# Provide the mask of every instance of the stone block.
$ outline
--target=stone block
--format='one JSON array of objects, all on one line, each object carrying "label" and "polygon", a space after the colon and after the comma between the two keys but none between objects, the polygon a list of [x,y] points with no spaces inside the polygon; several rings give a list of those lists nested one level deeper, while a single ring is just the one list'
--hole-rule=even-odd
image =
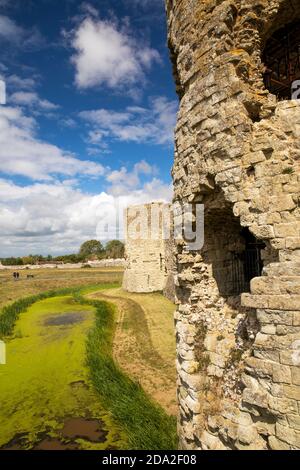
[{"label": "stone block", "polygon": [[289,415],[287,415],[287,417],[290,428],[295,429],[298,431],[300,431],[300,417],[299,415],[291,414]]},{"label": "stone block", "polygon": [[250,370],[251,375],[258,376],[264,378],[268,377],[272,377],[273,371],[273,363],[270,361],[268,361],[256,358],[252,356],[248,357],[250,358],[246,358],[245,362],[246,366],[246,370]]},{"label": "stone block", "polygon": [[222,443],[219,438],[216,437],[206,431],[204,431],[201,436],[201,442],[205,445],[208,450],[226,450],[226,448]]},{"label": "stone block", "polygon": [[292,383],[295,385],[299,385],[300,387],[300,366],[296,367],[291,367],[292,379]]},{"label": "stone block", "polygon": [[269,445],[271,449],[271,450],[284,451],[289,450],[291,449],[290,445],[274,436],[270,436],[268,440]]},{"label": "stone block", "polygon": [[293,400],[286,398],[282,398],[274,397],[271,395],[269,395],[268,402],[268,406],[270,409],[275,415],[279,413],[283,415],[284,416],[288,413],[294,414],[293,413],[298,413],[297,402]]},{"label": "stone block", "polygon": [[268,408],[268,395],[263,389],[259,389],[255,390],[246,388],[243,393],[242,398],[243,398],[243,402],[248,403],[251,405],[253,405],[257,406],[261,408]]},{"label": "stone block", "polygon": [[286,248],[294,250],[300,248],[300,237],[288,237],[286,240]]},{"label": "stone block", "polygon": [[293,318],[293,325],[296,326],[300,326],[300,311],[296,311],[295,313],[294,311]]},{"label": "stone block", "polygon": [[275,237],[284,238],[297,238],[299,234],[298,233],[298,228],[296,224],[294,223],[284,223],[280,224],[275,224],[274,227],[274,231]]},{"label": "stone block", "polygon": [[261,328],[261,333],[267,335],[275,335],[276,333],[276,327],[275,325],[267,324],[268,325],[263,325]]},{"label": "stone block", "polygon": [[188,395],[185,400],[185,404],[188,408],[190,410],[194,413],[200,413],[202,409],[202,406],[199,401],[195,400],[189,395]]},{"label": "stone block", "polygon": [[[278,310],[280,311],[270,310],[264,310],[258,309],[257,312],[257,318],[260,323],[260,324],[283,325],[292,326],[293,324],[294,316],[293,312],[284,311]],[[300,314],[299,317],[300,319]]]},{"label": "stone block", "polygon": [[273,378],[274,382],[279,383],[283,383],[290,384],[292,381],[292,376],[290,367],[284,365],[278,364],[273,364]]},{"label": "stone block", "polygon": [[287,426],[283,426],[277,423],[276,426],[276,437],[290,445],[300,448],[300,433],[292,429]]},{"label": "stone block", "polygon": [[270,436],[275,435],[275,424],[267,422],[264,421],[262,417],[261,420],[257,420],[255,423],[255,426],[258,433],[259,434],[263,436]]},{"label": "stone block", "polygon": [[284,393],[287,398],[291,398],[291,399],[300,401],[300,386],[294,385],[287,385],[285,386],[284,387]]},{"label": "stone block", "polygon": [[261,309],[288,310],[300,310],[300,295],[253,295],[244,293],[241,297],[242,305],[246,307],[256,308]]},{"label": "stone block", "polygon": [[246,167],[253,164],[265,161],[266,159],[265,154],[261,151],[256,151],[258,152],[253,152],[245,155],[242,160],[243,163]]},{"label": "stone block", "polygon": [[255,224],[252,224],[252,229],[257,238],[262,239],[270,239],[274,238],[274,230],[272,225],[263,225],[259,226]]},{"label": "stone block", "polygon": [[295,208],[297,206],[296,205],[291,195],[287,194],[280,194],[271,197],[271,203],[270,208],[271,212],[272,210],[280,212],[285,211],[289,211]]},{"label": "stone block", "polygon": [[292,366],[296,366],[295,361],[293,356],[294,352],[293,350],[283,350],[285,351],[280,351],[280,363],[283,364]]},{"label": "stone block", "polygon": [[189,374],[182,370],[179,363],[178,365],[177,365],[177,366],[179,374],[181,381],[193,390],[196,391],[201,391],[203,386],[204,378],[199,374]]},{"label": "stone block", "polygon": [[237,438],[240,443],[244,444],[249,445],[255,441],[257,437],[257,432],[254,426],[254,425],[249,426],[245,426],[239,425],[237,433]]},{"label": "stone block", "polygon": [[210,364],[207,369],[207,375],[210,377],[215,377],[220,378],[223,376],[224,372],[224,368],[221,368],[212,364]]}]

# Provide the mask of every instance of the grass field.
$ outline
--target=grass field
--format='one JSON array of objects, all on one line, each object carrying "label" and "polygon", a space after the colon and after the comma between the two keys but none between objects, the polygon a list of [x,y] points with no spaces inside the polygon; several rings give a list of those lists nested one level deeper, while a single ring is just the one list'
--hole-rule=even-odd
[{"label": "grass field", "polygon": [[[0,270],[0,308],[8,303],[12,302],[20,298],[51,290],[86,285],[96,285],[106,283],[121,283],[123,272],[123,268],[100,268],[102,269],[93,268],[87,269],[83,268],[81,269],[47,269],[25,270],[20,271],[20,281],[14,281],[11,270]],[[27,279],[27,274],[34,275],[34,279]]]},{"label": "grass field", "polygon": [[[117,448],[170,449],[176,446],[176,420],[167,416],[176,412],[175,397],[175,347],[173,333],[173,315],[174,305],[159,294],[139,295],[128,294],[116,287],[122,276],[122,271],[114,269],[81,269],[76,271],[62,270],[41,270],[35,279],[23,279],[17,282],[7,278],[7,272],[1,272],[1,290],[8,286],[7,298],[9,303],[18,298],[52,289],[72,288],[85,285],[79,294],[68,295],[63,291],[53,297],[28,303],[28,308],[23,308],[21,301],[14,310],[14,304],[0,319],[0,325],[11,315],[8,331],[14,333],[7,339],[7,366],[0,366],[0,395],[1,399],[0,418],[0,445],[10,448],[75,449],[104,449]],[[167,415],[155,402],[165,408]]]}]

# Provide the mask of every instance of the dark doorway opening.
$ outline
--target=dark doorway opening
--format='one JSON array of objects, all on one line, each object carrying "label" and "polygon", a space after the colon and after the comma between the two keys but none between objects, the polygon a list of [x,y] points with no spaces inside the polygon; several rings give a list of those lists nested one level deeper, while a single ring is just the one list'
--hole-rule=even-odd
[{"label": "dark doorway opening", "polygon": [[238,253],[232,253],[231,270],[231,284],[230,282],[231,290],[230,295],[239,295],[244,292],[250,292],[250,283],[251,279],[261,276],[263,267],[263,263],[261,253],[265,246],[263,242],[255,238],[247,228],[244,228],[241,232],[241,236],[244,238],[245,246],[243,251]]},{"label": "dark doorway opening", "polygon": [[300,21],[295,21],[276,31],[267,41],[263,54],[262,59],[265,66],[264,79],[266,88],[280,100],[288,100],[293,98],[293,85],[295,81],[300,80]]},{"label": "dark doorway opening", "polygon": [[[258,239],[252,234],[248,228],[242,227],[238,218],[233,215],[231,206],[224,201],[222,193],[216,193],[212,196],[208,197],[206,201],[205,222],[205,242],[201,252],[203,258],[203,262],[207,264],[208,270],[215,282],[219,295],[226,298],[231,297],[238,297],[243,293],[250,292],[250,281],[255,277],[260,277],[265,264],[266,246],[264,242]],[[207,295],[207,290],[212,289],[210,278],[203,276],[201,280],[203,287],[203,296]]]}]

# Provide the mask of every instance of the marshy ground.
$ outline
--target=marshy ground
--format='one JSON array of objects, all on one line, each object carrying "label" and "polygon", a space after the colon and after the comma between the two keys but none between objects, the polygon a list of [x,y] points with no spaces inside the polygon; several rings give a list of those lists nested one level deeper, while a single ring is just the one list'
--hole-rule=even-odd
[{"label": "marshy ground", "polygon": [[[0,449],[34,449],[38,450],[91,449],[95,450],[137,448],[174,448],[176,444],[175,418],[168,416],[176,413],[175,396],[175,347],[173,335],[173,314],[174,306],[159,294],[133,295],[125,293],[115,284],[97,284],[102,277],[99,273],[90,274],[89,286],[77,295],[60,295],[35,302],[19,315],[11,335],[5,338],[7,346],[7,364],[0,367]],[[116,273],[111,271],[109,275],[105,273],[105,282],[114,281]],[[70,271],[67,285],[71,286]]]},{"label": "marshy ground", "polygon": [[[28,448],[41,445],[44,441],[60,441],[61,445],[70,440],[82,448],[102,449],[114,444],[120,446],[121,435],[112,425],[107,414],[100,405],[89,380],[85,360],[85,344],[87,335],[94,322],[94,307],[77,305],[71,296],[46,299],[36,303],[20,316],[15,328],[14,336],[7,344],[7,365],[0,368],[1,423],[0,438],[0,447],[4,445],[9,448],[18,446]],[[99,436],[99,443],[91,442],[79,434],[71,437],[64,434],[64,428],[70,418],[79,418],[83,420],[92,417],[99,420],[103,432]]]}]

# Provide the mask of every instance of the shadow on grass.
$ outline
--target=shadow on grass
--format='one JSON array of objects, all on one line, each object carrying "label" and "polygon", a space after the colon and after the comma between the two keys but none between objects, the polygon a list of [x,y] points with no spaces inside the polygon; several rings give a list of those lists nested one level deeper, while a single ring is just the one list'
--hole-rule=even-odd
[{"label": "shadow on grass", "polygon": [[139,384],[134,382],[119,369],[112,358],[113,340],[115,325],[115,308],[113,304],[103,301],[89,301],[79,298],[80,303],[87,303],[96,307],[96,323],[88,338],[87,345],[87,362],[93,384],[101,399],[102,404],[110,411],[113,417],[125,432],[128,439],[128,448],[135,450],[172,450],[177,448],[176,419],[167,415],[162,408],[150,399]]},{"label": "shadow on grass", "polygon": [[120,301],[126,305],[126,309],[124,309],[124,317],[122,321],[122,326],[123,330],[127,330],[129,335],[135,336],[138,352],[143,360],[153,368],[157,370],[164,370],[164,375],[170,379],[168,380],[174,380],[174,376],[172,368],[171,368],[166,365],[164,360],[155,348],[150,333],[146,316],[143,307],[135,301],[126,297],[114,296],[109,296],[101,293],[101,298],[109,302],[113,302],[115,299]]}]

